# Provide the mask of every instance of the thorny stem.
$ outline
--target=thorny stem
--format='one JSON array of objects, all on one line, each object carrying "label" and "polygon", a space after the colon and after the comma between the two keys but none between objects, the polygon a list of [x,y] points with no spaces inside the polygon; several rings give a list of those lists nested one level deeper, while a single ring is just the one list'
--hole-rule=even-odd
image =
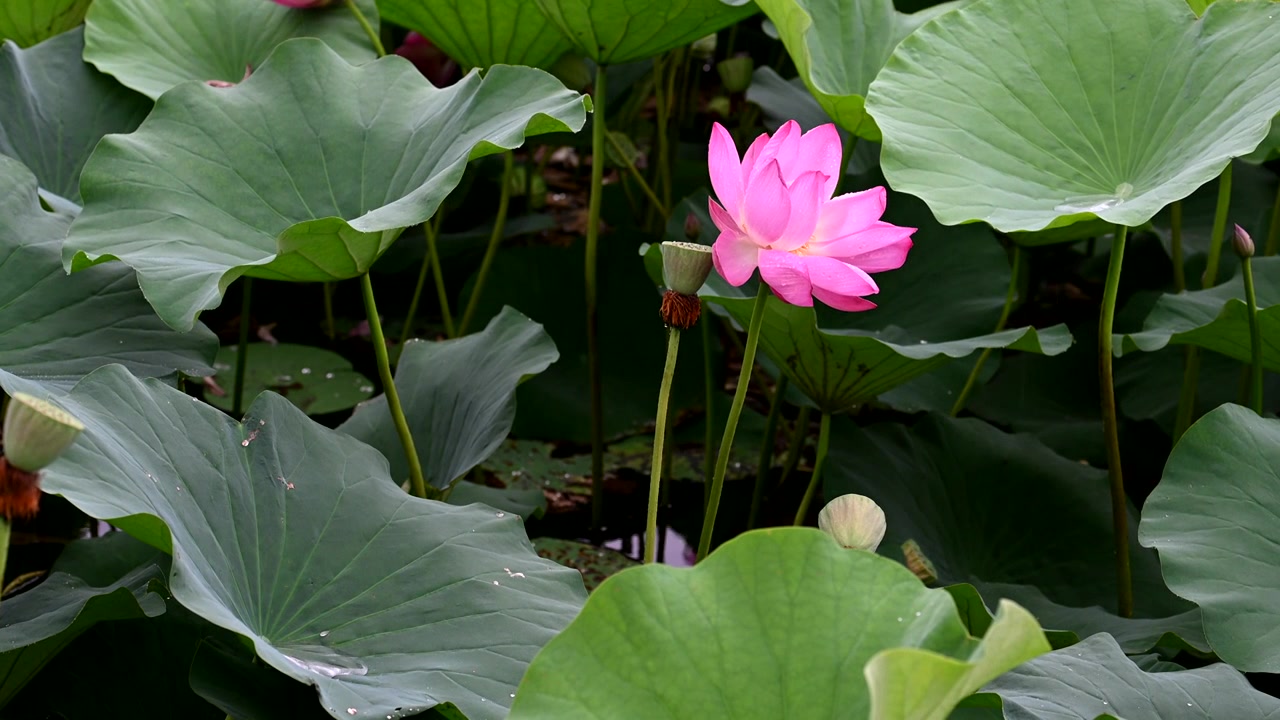
[{"label": "thorny stem", "polygon": [[737,426],[745,400],[755,359],[767,299],[770,291],[768,285],[762,281],[752,310],[737,387],[727,418],[719,449],[697,553],[697,560],[701,561],[709,553],[717,514]]},{"label": "thorny stem", "polygon": [[383,332],[376,306],[371,280],[368,271],[360,277],[364,303],[375,353],[380,379],[383,385],[389,410],[409,466],[412,495],[422,498],[427,497],[427,487],[412,435],[407,423],[394,382]]},{"label": "thorny stem", "polygon": [[[1001,314],[995,326],[994,332],[998,333],[1004,330],[1015,303],[1018,298],[1018,290],[1024,251],[1019,244],[1014,243],[1010,281]],[[987,347],[980,354],[951,410],[951,416],[956,417],[964,410],[970,395],[975,388],[983,367],[993,350]]]},{"label": "thorny stem", "polygon": [[669,399],[677,360],[681,330],[675,327],[669,327],[667,353],[658,399],[650,482],[645,540],[645,563],[654,563],[657,559],[657,520],[665,446]]},{"label": "thorny stem", "polygon": [[1251,407],[1257,415],[1262,416],[1263,394],[1263,359],[1262,338],[1258,316],[1258,307],[1250,258],[1242,258],[1242,272],[1247,303],[1251,343]]},{"label": "thorny stem", "polygon": [[1268,235],[1265,245],[1264,254],[1268,256],[1275,254],[1280,244],[1280,184],[1278,184],[1276,194],[1271,213]]},{"label": "thorny stem", "polygon": [[[1219,181],[1217,201],[1207,262],[1202,281],[1202,288],[1206,289],[1215,286],[1223,242],[1226,230],[1232,183],[1232,165],[1228,164],[1220,176]],[[1189,344],[1184,352],[1185,360],[1184,372],[1173,433],[1173,443],[1177,443],[1194,419],[1200,363],[1198,347]]]},{"label": "thorny stem", "polygon": [[668,217],[668,210],[636,167],[626,151],[612,134],[606,132],[606,136],[613,147],[652,205],[659,213],[664,220]]},{"label": "thorny stem", "polygon": [[1121,225],[1116,228],[1105,285],[1099,324],[1099,378],[1111,496],[1119,614],[1123,617],[1133,617],[1133,594],[1129,555],[1127,509],[1122,470],[1112,366],[1112,330],[1128,227]]},{"label": "thorny stem", "polygon": [[1182,201],[1176,201],[1171,204],[1170,210],[1171,222],[1171,253],[1174,275],[1175,291],[1180,293],[1186,290],[1186,285],[1182,236]]},{"label": "thorny stem", "polygon": [[758,522],[760,507],[764,493],[764,489],[770,474],[780,412],[784,403],[783,398],[789,383],[787,375],[780,375],[771,402],[764,435],[758,458],[756,480],[748,520],[748,529],[753,529]]},{"label": "thorny stem", "polygon": [[589,375],[591,408],[592,482],[592,517],[591,528],[595,533],[600,531],[603,517],[604,489],[603,448],[603,405],[597,325],[597,254],[605,152],[604,145],[605,134],[606,68],[599,64],[596,69],[593,91],[592,164],[585,253],[585,278]]},{"label": "thorny stem", "polygon": [[809,484],[798,508],[793,525],[798,526],[804,525],[810,506],[820,484],[821,472],[825,464],[829,446],[831,413],[823,412],[821,416],[817,452],[814,467]]},{"label": "thorny stem", "polygon": [[345,4],[355,17],[368,37],[372,46],[379,58],[383,57],[387,55],[386,51],[377,32],[357,5],[354,0],[345,0]]},{"label": "thorny stem", "polygon": [[464,335],[477,309],[487,276],[502,240],[510,200],[514,158],[512,151],[508,150],[504,154],[504,170],[502,175],[499,205],[489,243],[478,272],[476,280],[461,321],[457,329],[459,337]]},{"label": "thorny stem", "polygon": [[[414,321],[425,285],[425,280],[431,264],[431,255],[430,251],[425,251],[419,274],[404,322],[399,345],[403,346],[412,335]],[[442,208],[437,210],[433,219],[423,224],[424,235],[428,236],[437,234],[443,212]]]},{"label": "thorny stem", "polygon": [[252,280],[249,276],[242,276],[241,280],[242,296],[238,343],[236,357],[236,372],[233,393],[232,416],[238,418],[242,415],[243,407],[245,378],[247,370],[247,364],[250,324]]},{"label": "thorny stem", "polygon": [[802,406],[798,415],[779,479],[778,485],[783,486],[798,466],[808,431],[812,409],[808,406]]},{"label": "thorny stem", "polygon": [[437,233],[429,230],[426,234],[428,258],[424,262],[430,264],[439,304],[445,329],[446,337],[451,338],[456,337],[457,333],[454,324],[437,248]]},{"label": "thorny stem", "polygon": [[715,420],[714,404],[717,392],[712,353],[712,339],[711,324],[708,318],[701,323],[703,351],[703,366],[705,391],[703,467],[704,511],[709,498],[710,482],[714,469],[714,442]]}]

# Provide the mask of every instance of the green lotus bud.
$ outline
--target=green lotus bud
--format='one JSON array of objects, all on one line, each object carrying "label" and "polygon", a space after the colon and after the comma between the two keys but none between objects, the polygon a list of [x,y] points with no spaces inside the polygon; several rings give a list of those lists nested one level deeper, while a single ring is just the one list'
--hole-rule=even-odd
[{"label": "green lotus bud", "polygon": [[1236,224],[1233,239],[1233,243],[1235,251],[1241,258],[1250,258],[1254,256],[1256,250],[1253,240],[1247,231],[1238,224]]},{"label": "green lotus bud", "polygon": [[549,68],[549,72],[558,79],[570,90],[580,91],[592,82],[592,72],[588,67],[586,61],[583,57],[571,53],[567,53],[562,56]]},{"label": "green lotus bud", "polygon": [[691,54],[695,57],[704,60],[709,60],[714,56],[717,45],[717,35],[713,33],[700,38],[693,42],[690,47]]},{"label": "green lotus bud", "polygon": [[695,243],[666,241],[662,243],[661,248],[663,260],[664,277],[667,287],[678,293],[686,295],[696,295],[705,282],[713,267],[712,247]]},{"label": "green lotus bud", "polygon": [[720,95],[710,99],[707,103],[707,107],[708,111],[721,117],[728,118],[731,112],[732,108],[730,100],[727,96]]},{"label": "green lotus bud", "polygon": [[528,177],[529,169],[523,164],[512,166],[512,172],[507,176],[508,190],[512,197],[519,197],[524,195],[527,189],[528,183]]},{"label": "green lotus bud", "polygon": [[912,539],[908,539],[902,546],[906,565],[924,584],[928,585],[937,581],[937,572],[933,564],[923,552],[918,543]]},{"label": "green lotus bud", "polygon": [[17,469],[31,473],[39,471],[54,461],[76,438],[84,429],[84,425],[62,409],[49,402],[24,393],[17,393],[11,397],[5,416],[3,430],[5,458],[8,464]]},{"label": "green lotus bud", "polygon": [[546,198],[548,190],[545,178],[540,174],[534,174],[529,184],[530,197],[528,201],[530,209],[537,210],[542,209],[546,204]]},{"label": "green lotus bud", "polygon": [[819,513],[819,528],[832,537],[845,548],[866,550],[874,552],[884,537],[887,526],[883,510],[870,498],[855,494],[846,494],[833,499]]},{"label": "green lotus bud", "polygon": [[725,90],[731,93],[742,93],[750,86],[754,69],[754,62],[749,55],[742,54],[719,62],[716,67]]}]

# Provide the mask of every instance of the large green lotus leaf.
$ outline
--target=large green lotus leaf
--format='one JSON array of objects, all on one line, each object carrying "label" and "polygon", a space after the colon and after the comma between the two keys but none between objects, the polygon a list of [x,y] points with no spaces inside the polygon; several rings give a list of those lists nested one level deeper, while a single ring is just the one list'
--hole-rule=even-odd
[{"label": "large green lotus leaf", "polygon": [[866,112],[864,105],[868,88],[900,42],[927,21],[966,4],[966,0],[945,3],[909,15],[895,9],[893,0],[755,0],[774,23],[800,77],[830,117],[843,128],[863,138],[880,141],[881,134],[875,122]]},{"label": "large green lotus leaf", "polygon": [[174,333],[158,319],[138,288],[133,271],[121,266],[101,266],[67,277],[59,261],[59,249],[70,221],[66,216],[43,211],[38,197],[36,178],[19,162],[0,155],[0,370],[20,376],[68,386],[104,363],[120,362],[140,376],[169,376],[177,370],[190,375],[207,375],[218,341],[202,324],[185,334]]},{"label": "large green lotus leaf", "polygon": [[969,637],[948,593],[925,588],[907,569],[870,553],[844,550],[816,529],[786,528],[750,532],[728,542],[692,570],[654,564],[625,570],[607,579],[591,596],[581,614],[536,657],[519,689],[511,716],[512,720],[594,718],[647,720],[721,718],[946,718],[953,706],[994,676],[1049,649],[1040,629],[1028,612],[1011,603],[1002,606],[984,641]]},{"label": "large green lotus leaf", "polygon": [[[317,347],[285,343],[251,343],[249,347],[243,398],[252,398],[264,391],[271,390],[285,397],[309,415],[320,415],[350,409],[373,395],[374,387],[370,380],[352,368],[351,362],[337,353]],[[205,401],[228,412],[233,409],[238,350],[237,346],[221,347],[214,362],[216,386],[206,384],[204,394]]]},{"label": "large green lotus leaf", "polygon": [[1280,511],[1280,421],[1260,418],[1239,405],[1224,405],[1208,413],[1189,429],[1170,455],[1162,480],[1144,504],[1140,538],[1143,545],[1157,549],[1166,580],[1173,591],[1199,605],[1203,609],[1205,633],[1213,650],[1225,661],[1244,671],[1277,672],[1280,668],[1278,609],[1280,605],[1280,582],[1273,570],[1275,545],[1280,541],[1280,528],[1274,519]]},{"label": "large green lotus leaf", "polygon": [[[462,338],[435,342],[413,341],[405,346],[396,369],[396,384],[427,482],[440,490],[448,487],[458,478],[492,454],[509,434],[516,415],[516,387],[526,378],[541,372],[560,357],[555,344],[540,324],[506,306],[482,331]],[[391,475],[398,483],[409,477],[408,465],[384,395],[360,406],[340,430],[380,450],[391,462]]]},{"label": "large green lotus leaf", "polygon": [[127,133],[135,129],[152,107],[148,99],[129,90],[95,70],[81,59],[84,45],[82,29],[76,29],[49,39],[27,50],[8,44],[0,48],[0,96],[6,99],[0,106],[0,153],[20,160],[36,174],[42,189],[76,203],[80,202],[79,179],[82,166],[100,139],[108,133]]},{"label": "large green lotus leaf", "polygon": [[164,581],[167,558],[157,550],[123,533],[113,533],[102,538],[79,540],[67,546],[40,585],[4,601],[0,629],[0,707],[12,700],[15,694],[68,644],[98,622],[155,616],[164,612],[164,599],[153,591],[152,583]]},{"label": "large green lotus leaf", "polygon": [[379,0],[378,5],[383,17],[397,24],[418,32],[429,39],[450,57],[468,67],[486,68],[499,63],[547,68],[571,48],[571,44],[535,3],[521,0]]},{"label": "large green lotus leaf", "polygon": [[537,5],[584,54],[601,64],[619,64],[653,57],[729,26],[757,12],[757,5],[747,0],[537,0]]},{"label": "large green lotus leaf", "polygon": [[[829,498],[848,493],[864,494],[878,503],[886,513],[888,529],[879,551],[899,559],[903,542],[913,539],[934,565],[940,581],[974,583],[991,603],[1005,596],[997,584],[1035,587],[1050,602],[1073,608],[1102,607],[1114,613],[1116,596],[1109,491],[1106,472],[1060,456],[1029,435],[1010,435],[977,419],[954,419],[932,412],[910,426],[888,422],[861,428],[842,418],[833,423],[831,449],[824,473],[824,496]],[[1131,559],[1137,617],[1165,618],[1191,609],[1191,605],[1173,596],[1164,586],[1157,557],[1137,544],[1136,515],[1130,524]],[[1077,630],[1067,625],[1057,630]],[[1030,594],[1019,598],[1030,603]]]},{"label": "large green lotus leaf", "polygon": [[10,40],[22,47],[29,47],[75,27],[81,23],[92,0],[12,0],[0,6],[0,41]]},{"label": "large green lotus leaf", "polygon": [[518,517],[475,505],[465,508],[410,497],[392,483],[383,456],[361,442],[316,424],[281,396],[265,392],[250,407],[243,424],[155,380],[141,381],[114,365],[95,372],[57,401],[88,426],[81,438],[46,471],[44,489],[174,555],[168,586],[177,602],[211,622],[247,637],[265,663],[297,680],[317,686],[324,706],[336,717],[399,718],[442,702],[454,702],[471,718],[501,718],[529,659],[575,615],[585,595],[578,574],[535,556]]},{"label": "large green lotus leaf", "polygon": [[1103,717],[1143,720],[1200,719],[1265,720],[1280,717],[1280,701],[1253,688],[1243,674],[1222,663],[1196,669],[1168,672],[1146,672],[1133,662],[1109,635],[1101,633],[1070,647],[1042,655],[997,678],[982,690],[1000,696],[1005,720],[1092,720]]},{"label": "large green lotus leaf", "polygon": [[1266,1],[1216,3],[1198,20],[1184,0],[1153,0],[1137,3],[1108,0],[990,0],[946,13],[903,40],[872,85],[866,107],[884,132],[883,167],[892,186],[922,197],[944,224],[983,220],[1003,231],[1036,230],[1094,217],[1134,227],[1146,222],[1163,206],[1188,194],[1217,175],[1231,158],[1249,153],[1262,142],[1280,106],[1280,11]]},{"label": "large green lotus leaf", "polygon": [[[1252,357],[1247,305],[1244,300],[1243,277],[1238,274],[1230,280],[1207,290],[1168,294],[1161,297],[1144,322],[1142,332],[1115,336],[1114,351],[1117,356],[1134,351],[1148,352],[1161,349],[1170,344],[1192,344],[1246,362]],[[1270,371],[1280,370],[1280,257],[1257,257],[1252,262],[1263,348],[1263,363]]]},{"label": "large green lotus leaf", "polygon": [[1280,114],[1272,122],[1270,131],[1262,143],[1251,153],[1243,157],[1245,161],[1256,164],[1280,158]]},{"label": "large green lotus leaf", "polygon": [[527,134],[579,129],[585,121],[584,101],[547,73],[529,68],[497,66],[482,77],[475,71],[447,89],[436,89],[408,62],[396,56],[353,67],[318,40],[302,39],[284,43],[252,77],[232,89],[189,83],[166,94],[135,134],[105,138],[84,168],[82,183],[86,206],[67,239],[63,260],[74,269],[115,257],[137,268],[140,284],[160,316],[173,327],[188,328],[199,311],[216,306],[229,283],[242,274],[279,280],[324,281],[355,277],[367,271],[404,228],[426,221],[460,180],[468,159],[519,146]]},{"label": "large green lotus leaf", "polygon": [[[1071,335],[1063,324],[1046,329],[1020,328],[959,340],[932,343],[911,340],[906,332],[894,326],[878,332],[854,330],[824,330],[818,327],[814,309],[789,305],[773,296],[767,300],[760,338],[760,349],[824,412],[840,413],[941,366],[951,359],[965,357],[983,348],[1005,348],[1051,355],[1063,352],[1071,345]],[[754,299],[721,297],[704,293],[704,298],[725,308],[740,325],[749,325]]]},{"label": "large green lotus leaf", "polygon": [[[376,57],[370,41],[355,16],[338,2],[328,9],[299,10],[266,0],[225,0],[185,3],[168,0],[95,0],[87,14],[85,60],[135,90],[154,99],[176,85],[189,81],[241,81],[249,67],[255,72],[278,45],[292,38],[310,37],[320,39],[350,63],[364,63]],[[376,29],[378,19],[374,0],[355,0]]]}]

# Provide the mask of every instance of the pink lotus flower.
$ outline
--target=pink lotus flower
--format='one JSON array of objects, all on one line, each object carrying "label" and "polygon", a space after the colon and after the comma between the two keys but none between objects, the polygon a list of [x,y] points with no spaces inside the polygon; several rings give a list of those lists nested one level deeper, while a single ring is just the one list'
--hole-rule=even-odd
[{"label": "pink lotus flower", "polygon": [[842,154],[839,133],[831,123],[802,134],[796,121],[788,121],[771,137],[764,133],[756,139],[740,161],[733,139],[719,123],[714,124],[709,150],[709,167],[712,185],[721,204],[709,199],[710,214],[721,233],[712,247],[716,271],[730,284],[740,287],[759,267],[762,280],[784,301],[797,306],[813,306],[813,298],[842,311],[862,311],[876,306],[863,298],[880,290],[869,274],[899,268],[905,261],[916,228],[899,227],[880,220],[887,204],[884,187],[832,197],[841,173]]}]

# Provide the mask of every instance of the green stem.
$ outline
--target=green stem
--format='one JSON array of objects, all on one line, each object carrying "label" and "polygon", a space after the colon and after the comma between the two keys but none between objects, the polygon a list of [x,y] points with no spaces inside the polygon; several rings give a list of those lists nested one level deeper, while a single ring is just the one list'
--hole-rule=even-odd
[{"label": "green stem", "polygon": [[232,416],[238,418],[242,416],[243,407],[245,379],[247,368],[248,346],[249,342],[252,280],[249,276],[242,276],[241,281],[242,296],[238,344],[236,358],[236,372],[233,393]]},{"label": "green stem", "polygon": [[1197,382],[1200,370],[1200,360],[1198,348],[1192,344],[1184,347],[1184,372],[1172,436],[1172,442],[1176,445],[1180,438],[1190,426],[1194,418],[1197,398]]},{"label": "green stem", "polygon": [[336,282],[325,282],[322,287],[323,289],[323,298],[326,326],[326,335],[331,344],[336,338],[336,327],[334,318],[333,301],[333,296],[336,289]]},{"label": "green stem", "polygon": [[379,58],[383,57],[387,55],[386,51],[377,32],[360,9],[354,0],[345,0],[345,4],[355,17],[368,37],[373,48]]},{"label": "green stem", "polygon": [[597,64],[593,90],[592,160],[585,256],[585,295],[587,322],[588,357],[591,411],[592,481],[592,530],[598,532],[602,526],[604,494],[603,445],[603,406],[597,323],[597,260],[605,149],[605,135],[606,67]]},{"label": "green stem", "polygon": [[714,468],[714,445],[715,417],[714,406],[717,392],[712,353],[712,339],[711,324],[708,317],[701,324],[703,351],[703,364],[705,393],[703,467],[704,509],[709,499],[710,483]]},{"label": "green stem", "polygon": [[709,552],[717,514],[737,426],[745,400],[755,359],[766,303],[770,290],[766,283],[760,282],[749,325],[738,382],[718,451],[716,464],[696,557],[700,562]]},{"label": "green stem", "polygon": [[668,331],[668,342],[666,360],[663,373],[658,400],[650,483],[645,541],[645,563],[654,563],[657,559],[657,520],[668,415],[668,405],[678,354],[681,331],[672,326]]},{"label": "green stem", "polygon": [[[1023,259],[1023,251],[1020,245],[1014,243],[1011,273],[1010,281],[1002,310],[994,330],[997,333],[1004,330],[1017,298]],[[983,350],[979,356],[951,410],[951,416],[956,417],[965,407],[969,397],[976,385],[981,373],[983,366],[992,352],[991,347]]]},{"label": "green stem", "polygon": [[464,335],[477,309],[487,276],[503,237],[510,198],[514,158],[511,150],[504,152],[504,170],[501,181],[502,185],[500,193],[499,206],[494,222],[494,227],[473,288],[461,321],[457,329],[459,337]]},{"label": "green stem", "polygon": [[830,425],[831,415],[824,411],[821,416],[817,453],[814,467],[809,484],[798,508],[794,521],[795,527],[804,525],[810,506],[820,484],[821,472],[824,466],[829,446]]},{"label": "green stem", "polygon": [[425,253],[420,268],[419,274],[402,329],[400,344],[401,348],[412,337],[413,325],[425,284],[425,280],[431,263],[429,253]]},{"label": "green stem", "polygon": [[431,269],[447,338],[452,338],[457,336],[449,301],[437,248],[438,234],[428,228],[426,235],[428,257],[424,262],[424,266],[429,263]]},{"label": "green stem", "polygon": [[427,487],[412,435],[402,408],[392,373],[385,339],[376,306],[370,275],[366,272],[360,278],[364,303],[375,353],[380,379],[383,385],[388,407],[409,466],[412,495],[422,498],[427,497]]},{"label": "green stem", "polygon": [[606,137],[617,153],[654,208],[658,211],[664,220],[668,217],[668,211],[666,205],[661,201],[636,167],[624,149],[611,133],[606,133]]},{"label": "green stem", "polygon": [[847,191],[847,187],[850,182],[849,178],[851,169],[855,158],[855,153],[859,138],[857,135],[851,135],[849,141],[842,146],[841,172],[841,176],[838,181],[836,194],[841,194]]},{"label": "green stem", "polygon": [[795,471],[799,464],[810,422],[812,409],[808,406],[801,406],[788,446],[788,450],[779,479],[778,486],[784,486],[789,478]]},{"label": "green stem", "polygon": [[1216,285],[1217,276],[1223,243],[1226,231],[1232,183],[1232,165],[1228,164],[1219,177],[1218,195],[1207,261],[1202,284],[1202,288],[1207,289]]},{"label": "green stem", "polygon": [[781,409],[784,403],[783,398],[789,383],[787,375],[780,375],[771,402],[764,435],[757,462],[757,473],[748,520],[748,529],[753,529],[757,524],[765,487],[770,473],[778,423]]},{"label": "green stem", "polygon": [[1274,255],[1280,247],[1280,213],[1280,184],[1278,184],[1276,194],[1271,213],[1268,236],[1265,245],[1264,254],[1268,256]]},{"label": "green stem", "polygon": [[1127,232],[1127,226],[1117,226],[1106,279],[1099,324],[1099,378],[1110,484],[1119,612],[1122,617],[1131,617],[1133,610],[1133,595],[1129,556],[1126,494],[1123,481],[1112,365],[1112,331]]},{"label": "green stem", "polygon": [[1182,236],[1182,201],[1176,201],[1171,204],[1170,210],[1171,222],[1171,252],[1174,276],[1175,291],[1180,293],[1186,290],[1186,285]]},{"label": "green stem", "polygon": [[1263,361],[1262,338],[1258,317],[1258,308],[1251,264],[1251,259],[1245,257],[1242,261],[1242,272],[1248,310],[1249,323],[1251,342],[1251,400],[1252,408],[1258,416],[1262,416],[1263,392]]},{"label": "green stem", "polygon": [[[668,114],[668,96],[666,92],[666,77],[665,66],[662,61],[662,56],[654,57],[654,84],[656,144],[655,184],[661,189],[665,188],[665,166],[668,161],[668,144],[669,138],[667,134]],[[665,207],[651,191],[647,191],[655,208]],[[667,216],[667,212],[661,211],[663,218]]]}]

